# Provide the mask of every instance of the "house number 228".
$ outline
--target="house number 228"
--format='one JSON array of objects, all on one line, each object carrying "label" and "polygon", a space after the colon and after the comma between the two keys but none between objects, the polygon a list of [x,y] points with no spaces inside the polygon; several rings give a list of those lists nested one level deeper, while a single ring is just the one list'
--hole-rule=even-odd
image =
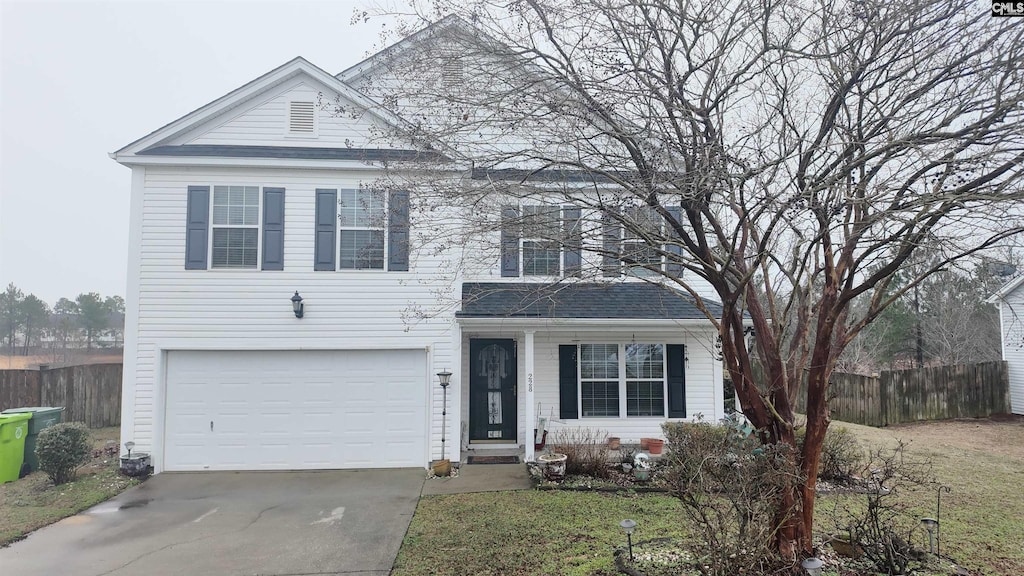
[{"label": "house number 228", "polygon": [[530,373],[527,378],[528,382],[528,391],[532,393],[534,390],[534,377],[532,373]]}]

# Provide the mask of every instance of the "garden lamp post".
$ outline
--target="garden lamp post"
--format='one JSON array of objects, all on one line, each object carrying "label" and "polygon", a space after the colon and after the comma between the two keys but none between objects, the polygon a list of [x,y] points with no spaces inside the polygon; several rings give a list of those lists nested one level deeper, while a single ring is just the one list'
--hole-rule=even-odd
[{"label": "garden lamp post", "polygon": [[441,386],[443,390],[442,426],[442,436],[441,440],[442,444],[442,449],[441,460],[445,459],[446,426],[447,389],[450,384],[452,373],[445,369],[437,374]]},{"label": "garden lamp post", "polygon": [[820,576],[822,572],[823,563],[818,557],[810,557],[803,560],[801,563],[802,568],[807,572],[808,576]]},{"label": "garden lamp post", "polygon": [[626,519],[621,521],[619,525],[623,529],[627,536],[629,556],[631,564],[634,560],[631,536],[637,524],[633,519]]},{"label": "garden lamp post", "polygon": [[929,542],[929,551],[932,555],[936,554],[935,539],[935,534],[939,524],[937,520],[932,518],[921,518],[921,526],[927,531]]}]

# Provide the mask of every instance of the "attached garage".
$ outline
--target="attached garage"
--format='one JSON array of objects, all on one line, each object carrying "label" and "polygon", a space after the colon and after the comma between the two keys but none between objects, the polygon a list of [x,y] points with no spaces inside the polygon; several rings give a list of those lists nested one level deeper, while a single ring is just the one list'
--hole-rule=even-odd
[{"label": "attached garage", "polygon": [[423,467],[427,462],[426,392],[428,384],[425,352],[421,350],[336,351],[171,351],[167,353],[164,452],[165,471],[233,470],[282,470]]}]

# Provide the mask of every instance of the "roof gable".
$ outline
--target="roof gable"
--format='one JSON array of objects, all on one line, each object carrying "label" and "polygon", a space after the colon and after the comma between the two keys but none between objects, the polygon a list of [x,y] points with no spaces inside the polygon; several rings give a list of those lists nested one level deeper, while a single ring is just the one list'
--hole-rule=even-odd
[{"label": "roof gable", "polygon": [[[301,57],[298,57],[208,104],[170,123],[114,152],[111,156],[120,162],[131,163],[131,159],[141,157],[144,151],[154,148],[170,146],[224,144],[242,144],[204,136],[222,130],[222,137],[231,131],[229,125],[234,121],[245,121],[245,114],[262,106],[280,106],[288,91],[304,91],[305,96],[322,92],[326,101],[319,103],[328,109],[334,106],[335,94],[339,103],[348,110],[358,110],[366,124],[380,123],[401,134],[413,134],[411,127],[400,117]],[[301,140],[284,143],[298,147],[320,146],[325,147],[345,147],[346,141],[336,142],[329,141],[313,143]],[[268,141],[258,139],[251,144],[258,146],[272,144]],[[285,118],[283,108],[280,119],[283,138]],[[410,147],[428,148],[409,141]]]},{"label": "roof gable", "polygon": [[1024,273],[1021,273],[1007,282],[1001,287],[991,296],[985,301],[988,303],[996,303],[1000,300],[1005,299],[1008,295],[1016,290],[1024,284]]}]

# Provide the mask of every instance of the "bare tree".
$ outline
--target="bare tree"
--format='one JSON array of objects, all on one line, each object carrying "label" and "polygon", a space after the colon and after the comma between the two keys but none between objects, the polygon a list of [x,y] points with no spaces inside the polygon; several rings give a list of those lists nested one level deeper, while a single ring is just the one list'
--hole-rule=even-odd
[{"label": "bare tree", "polygon": [[[511,3],[436,0],[426,5],[412,4],[399,35],[442,18],[411,51],[402,44],[384,54],[380,73],[350,80],[411,121],[394,135],[414,139],[454,160],[450,163],[391,163],[387,184],[413,190],[422,207],[455,206],[452,225],[413,226],[432,247],[483,246],[514,219],[537,217],[510,209],[516,204],[578,207],[580,224],[542,238],[583,252],[580,267],[564,271],[578,278],[614,276],[623,268],[637,276],[661,277],[690,293],[721,335],[724,361],[743,411],[765,442],[797,448],[795,398],[802,378],[808,382],[806,440],[792,458],[806,480],[779,492],[776,545],[784,558],[811,552],[816,480],[822,442],[829,423],[828,382],[842,351],[884,310],[931,275],[959,260],[1000,244],[1022,231],[1021,176],[1024,171],[1024,27],[1011,19],[994,19],[971,1],[763,0],[751,3],[673,0],[529,0]],[[484,266],[497,252],[456,250],[466,266]],[[924,244],[936,258],[906,278],[908,262]],[[755,381],[752,356],[764,365],[765,380]],[[722,303],[721,313],[707,304],[711,298]],[[748,350],[749,327],[753,328],[753,350]]]}]

